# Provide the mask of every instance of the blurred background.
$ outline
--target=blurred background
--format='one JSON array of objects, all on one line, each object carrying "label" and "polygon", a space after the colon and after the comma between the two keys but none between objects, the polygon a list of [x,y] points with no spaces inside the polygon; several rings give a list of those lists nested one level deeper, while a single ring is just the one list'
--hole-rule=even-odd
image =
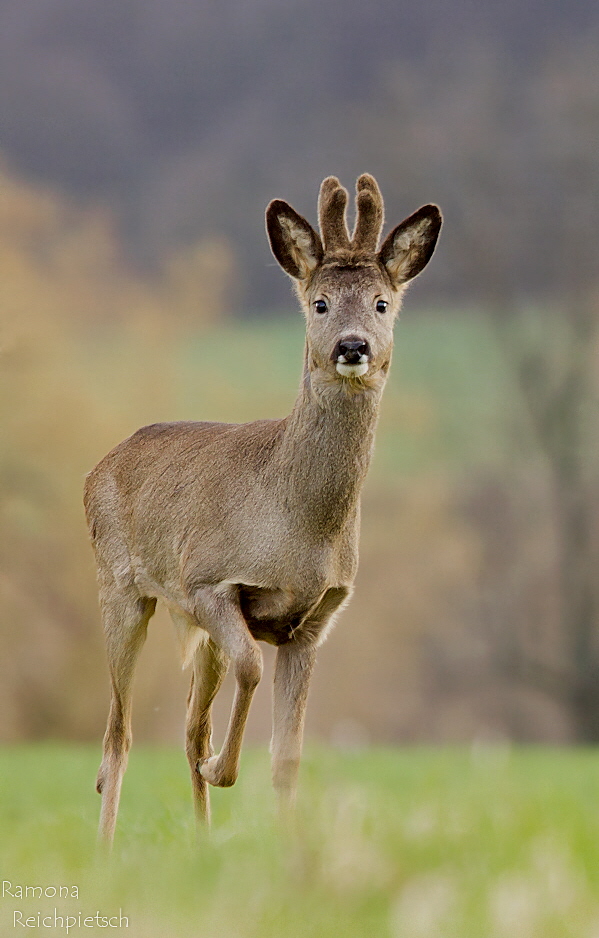
[{"label": "blurred background", "polygon": [[[441,204],[446,224],[434,260],[407,297],[364,503],[361,566],[354,599],[321,653],[309,708],[308,733],[341,747],[381,742],[500,740],[571,742],[599,740],[599,271],[599,11],[594,0],[428,0],[423,5],[389,0],[219,0],[0,0],[0,738],[5,741],[46,739],[101,740],[107,712],[108,685],[92,558],[80,503],[84,475],[111,447],[142,424],[171,419],[247,420],[285,415],[292,405],[301,370],[303,326],[287,279],[271,258],[262,223],[265,206],[272,197],[285,198],[314,223],[319,181],[333,173],[349,188],[364,170],[378,177],[391,226],[429,200]],[[161,613],[152,621],[135,688],[135,739],[165,743],[181,741],[188,676],[181,673],[171,625]],[[248,733],[256,741],[269,737],[269,678],[257,694]],[[219,727],[228,705],[225,692],[219,703]]]}]

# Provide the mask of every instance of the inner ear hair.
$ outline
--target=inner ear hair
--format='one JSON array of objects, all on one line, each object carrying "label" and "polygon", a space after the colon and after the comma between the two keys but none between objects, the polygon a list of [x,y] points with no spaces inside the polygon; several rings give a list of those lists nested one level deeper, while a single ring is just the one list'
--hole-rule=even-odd
[{"label": "inner ear hair", "polygon": [[287,203],[281,200],[273,200],[268,206],[266,214],[266,226],[271,248],[276,259],[285,271],[294,279],[303,280],[322,262],[323,250],[320,238],[308,222]]},{"label": "inner ear hair", "polygon": [[434,251],[442,223],[442,215],[437,205],[424,205],[389,233],[383,244],[379,253],[379,260],[385,267],[394,282],[398,284],[404,283],[412,279],[422,271],[430,259]]}]

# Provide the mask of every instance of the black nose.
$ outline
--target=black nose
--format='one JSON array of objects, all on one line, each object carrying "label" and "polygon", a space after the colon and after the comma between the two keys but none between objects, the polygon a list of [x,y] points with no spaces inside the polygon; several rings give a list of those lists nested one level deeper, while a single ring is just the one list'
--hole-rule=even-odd
[{"label": "black nose", "polygon": [[347,364],[358,364],[363,356],[370,357],[370,350],[369,343],[362,339],[352,337],[338,341],[333,357],[336,362],[342,357]]}]

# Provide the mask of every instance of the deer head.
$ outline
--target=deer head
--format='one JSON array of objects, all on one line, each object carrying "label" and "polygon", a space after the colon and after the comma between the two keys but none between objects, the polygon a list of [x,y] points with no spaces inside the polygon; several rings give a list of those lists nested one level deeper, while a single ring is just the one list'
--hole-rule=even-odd
[{"label": "deer head", "polygon": [[348,195],[335,176],[326,178],[321,185],[319,200],[320,234],[284,200],[273,200],[266,210],[266,226],[273,254],[286,273],[292,278],[307,320],[307,365],[313,377],[329,384],[333,381],[353,390],[382,386],[389,366],[393,343],[393,326],[406,285],[423,270],[433,253],[443,219],[436,205],[424,205],[391,231],[378,249],[384,214],[382,197],[375,179],[367,173],[358,178],[356,189],[356,224],[350,237],[345,217]]}]

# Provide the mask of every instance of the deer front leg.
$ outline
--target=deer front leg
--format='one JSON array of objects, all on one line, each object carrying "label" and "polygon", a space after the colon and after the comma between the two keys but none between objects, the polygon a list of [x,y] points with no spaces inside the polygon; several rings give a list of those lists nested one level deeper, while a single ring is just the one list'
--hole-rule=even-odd
[{"label": "deer front leg", "polygon": [[188,700],[186,728],[186,753],[190,765],[195,811],[198,822],[210,824],[210,807],[207,781],[200,772],[200,765],[213,754],[211,743],[211,708],[214,698],[220,687],[227,670],[228,660],[211,639],[199,647],[194,655],[192,676]]},{"label": "deer front leg", "polygon": [[198,619],[209,634],[212,640],[232,662],[236,680],[236,688],[229,722],[221,752],[200,762],[199,769],[203,778],[214,786],[229,787],[235,783],[238,773],[242,739],[253,694],[262,674],[262,655],[247,626],[240,609],[235,588],[225,589],[219,587],[199,589],[194,598],[194,610]]},{"label": "deer front leg", "polygon": [[278,797],[280,810],[284,812],[294,805],[302,746],[306,708],[310,681],[316,657],[316,649],[314,644],[301,645],[296,642],[290,642],[279,647],[277,651],[273,692],[273,730],[271,746],[273,784]]},{"label": "deer front leg", "polygon": [[284,813],[294,805],[302,746],[309,685],[316,657],[316,648],[322,641],[335,616],[349,598],[351,591],[349,587],[334,587],[327,590],[300,627],[298,638],[278,647],[273,692],[273,732],[271,746],[273,784],[278,797],[280,810]]}]

